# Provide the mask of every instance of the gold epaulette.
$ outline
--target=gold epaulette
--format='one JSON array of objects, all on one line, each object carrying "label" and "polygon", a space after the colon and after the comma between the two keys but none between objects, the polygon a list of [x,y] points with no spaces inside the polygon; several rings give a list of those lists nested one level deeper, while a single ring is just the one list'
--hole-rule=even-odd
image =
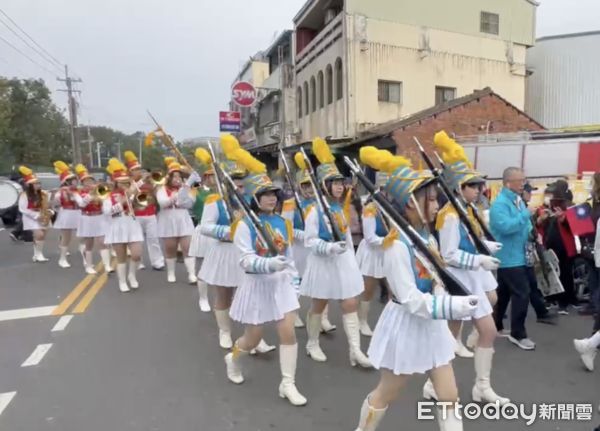
[{"label": "gold epaulette", "polygon": [[378,212],[376,204],[373,202],[368,203],[363,209],[363,217],[376,217]]},{"label": "gold epaulette", "polygon": [[450,202],[448,202],[438,213],[436,218],[436,222],[435,229],[439,232],[443,227],[447,216],[450,215],[458,216],[456,211]]},{"label": "gold epaulette", "polygon": [[285,219],[285,223],[288,237],[289,245],[292,245],[294,240],[294,229],[292,221],[288,219]]},{"label": "gold epaulette", "polygon": [[284,201],[282,207],[282,212],[291,212],[295,211],[296,208],[295,199],[291,198],[289,199]]},{"label": "gold epaulette", "polygon": [[205,200],[205,205],[206,205],[217,202],[217,201],[221,200],[221,196],[218,194],[211,194],[207,196]]}]

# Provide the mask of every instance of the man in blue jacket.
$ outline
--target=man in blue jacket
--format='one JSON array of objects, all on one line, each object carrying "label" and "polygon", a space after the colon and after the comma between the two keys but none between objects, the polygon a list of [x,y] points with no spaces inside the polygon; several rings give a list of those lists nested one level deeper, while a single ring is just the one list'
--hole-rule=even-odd
[{"label": "man in blue jacket", "polygon": [[529,303],[530,288],[526,270],[526,249],[528,238],[532,228],[530,211],[521,197],[526,180],[524,173],[520,168],[510,167],[503,172],[503,189],[493,203],[490,210],[490,227],[497,241],[502,243],[504,247],[495,255],[501,261],[498,273],[498,286],[497,290],[498,300],[494,314],[495,323],[498,331],[503,331],[503,317],[510,301],[512,303],[511,312],[511,331],[508,337],[511,342],[525,350],[531,350],[535,349],[535,343],[528,338],[525,325]]}]

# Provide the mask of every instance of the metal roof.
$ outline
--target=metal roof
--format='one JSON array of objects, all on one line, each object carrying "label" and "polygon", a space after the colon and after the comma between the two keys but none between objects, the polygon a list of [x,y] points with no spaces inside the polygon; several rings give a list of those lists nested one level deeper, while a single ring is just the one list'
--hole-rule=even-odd
[{"label": "metal roof", "polygon": [[592,31],[575,33],[567,34],[555,35],[547,36],[536,39],[536,42],[558,39],[563,39],[581,37],[591,36],[596,35],[600,35],[600,30],[596,30],[598,31]]}]

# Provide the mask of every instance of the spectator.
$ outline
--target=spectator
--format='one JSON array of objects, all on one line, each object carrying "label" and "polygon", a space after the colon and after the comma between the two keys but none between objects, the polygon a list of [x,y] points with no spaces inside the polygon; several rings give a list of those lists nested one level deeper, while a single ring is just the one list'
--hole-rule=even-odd
[{"label": "spectator", "polygon": [[501,262],[498,272],[498,300],[494,314],[495,323],[498,331],[505,334],[503,327],[503,317],[508,307],[509,302],[512,302],[511,309],[511,329],[508,337],[511,342],[525,350],[531,350],[535,349],[535,343],[528,338],[525,325],[529,303],[530,291],[529,280],[527,276],[525,250],[532,229],[531,214],[521,196],[525,182],[524,172],[520,168],[510,167],[503,171],[503,188],[492,205],[490,211],[490,227],[497,241],[501,242],[503,246],[496,256]]},{"label": "spectator", "polygon": [[591,204],[592,208],[592,212],[591,217],[595,226],[600,218],[600,172],[596,172],[593,176],[592,183]]}]

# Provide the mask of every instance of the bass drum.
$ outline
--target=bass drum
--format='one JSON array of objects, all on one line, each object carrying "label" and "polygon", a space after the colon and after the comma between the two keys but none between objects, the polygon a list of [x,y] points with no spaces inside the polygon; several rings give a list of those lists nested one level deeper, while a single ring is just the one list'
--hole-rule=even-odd
[{"label": "bass drum", "polygon": [[23,189],[20,184],[9,180],[0,180],[0,211],[8,209],[16,206],[18,202],[19,196]]}]

